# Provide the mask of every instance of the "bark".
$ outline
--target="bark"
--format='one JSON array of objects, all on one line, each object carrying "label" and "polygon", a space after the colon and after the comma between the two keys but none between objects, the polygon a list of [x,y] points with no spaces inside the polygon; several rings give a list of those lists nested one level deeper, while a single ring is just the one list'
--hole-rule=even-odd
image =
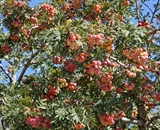
[{"label": "bark", "polygon": [[146,130],[146,124],[145,126],[146,122],[146,113],[147,115],[144,104],[145,103],[141,102],[137,104],[138,112],[138,114],[137,119],[141,121],[141,124],[138,124],[138,126],[139,130]]}]

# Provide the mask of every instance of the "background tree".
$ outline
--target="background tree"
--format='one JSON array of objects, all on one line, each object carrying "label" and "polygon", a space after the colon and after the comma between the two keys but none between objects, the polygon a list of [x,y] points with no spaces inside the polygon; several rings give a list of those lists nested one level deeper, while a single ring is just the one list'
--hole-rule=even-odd
[{"label": "background tree", "polygon": [[[148,6],[145,0],[72,0],[50,0],[45,3],[40,4],[33,8],[30,7],[27,0],[18,1],[14,0],[3,0],[0,7],[2,20],[1,19],[0,42],[0,73],[1,71],[0,98],[1,104],[0,115],[2,118],[2,125],[3,129],[9,128],[15,130],[27,130],[42,129],[67,130],[77,129],[105,130],[114,129],[119,130],[131,127],[130,124],[135,124],[132,129],[138,129],[142,130],[151,129],[159,129],[158,119],[160,118],[159,111],[160,95],[160,70],[159,72],[160,64],[159,58],[160,52],[159,45],[159,22],[160,14],[158,13],[160,5],[160,1],[157,0],[153,9]],[[145,15],[143,11],[144,6],[151,10]],[[4,28],[8,30],[5,34]],[[137,21],[133,23],[133,19]]]}]

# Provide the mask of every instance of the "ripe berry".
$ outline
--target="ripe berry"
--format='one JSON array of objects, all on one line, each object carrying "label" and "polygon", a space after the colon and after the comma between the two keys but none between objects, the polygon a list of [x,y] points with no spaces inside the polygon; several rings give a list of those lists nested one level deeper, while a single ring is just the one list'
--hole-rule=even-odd
[{"label": "ripe berry", "polygon": [[126,0],[124,3],[125,6],[127,6],[131,3],[127,0]]}]

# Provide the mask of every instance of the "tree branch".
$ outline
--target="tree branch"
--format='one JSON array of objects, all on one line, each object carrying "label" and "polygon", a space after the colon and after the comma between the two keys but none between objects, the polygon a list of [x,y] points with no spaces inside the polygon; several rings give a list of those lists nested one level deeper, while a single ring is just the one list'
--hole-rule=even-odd
[{"label": "tree branch", "polygon": [[138,0],[136,0],[136,8],[137,16],[138,22],[140,18],[139,17],[139,7]]},{"label": "tree branch", "polygon": [[1,69],[9,79],[10,81],[11,84],[13,80],[8,71],[5,70],[1,64],[0,63],[0,67]]},{"label": "tree branch", "polygon": [[122,117],[122,121],[125,123],[130,124],[142,125],[143,123],[142,124],[141,120],[135,119],[130,119],[126,117]]},{"label": "tree branch", "polygon": [[3,119],[1,119],[2,129],[5,130],[11,130],[7,127],[5,127],[5,123]]},{"label": "tree branch", "polygon": [[147,127],[155,120],[160,119],[160,115],[152,117],[149,121],[146,122],[146,127]]},{"label": "tree branch", "polygon": [[150,23],[150,25],[153,21],[155,14],[158,10],[159,4],[160,4],[160,0],[157,0],[157,2],[153,13],[152,14],[151,20]]},{"label": "tree branch", "polygon": [[21,81],[23,77],[23,76],[30,65],[31,61],[38,55],[42,48],[39,48],[39,50],[33,54],[31,56],[27,62],[24,66],[20,75],[17,81],[18,83],[18,85]]},{"label": "tree branch", "polygon": [[4,130],[5,130],[5,127],[3,119],[1,120],[2,128]]},{"label": "tree branch", "polygon": [[10,105],[6,103],[4,99],[0,99],[0,102],[1,100],[3,104],[7,106],[11,106]]},{"label": "tree branch", "polygon": [[153,12],[151,8],[143,1],[141,0],[142,3],[149,9],[152,14],[153,14]]},{"label": "tree branch", "polygon": [[127,66],[121,62],[119,61],[115,58],[110,55],[106,54],[107,58],[111,59],[116,62],[120,65],[127,69],[128,68],[130,67],[128,66]]},{"label": "tree branch", "polygon": [[160,31],[160,29],[155,29],[153,30],[146,35],[149,37],[156,34],[157,31]]},{"label": "tree branch", "polygon": [[145,123],[146,125],[146,113],[144,101],[143,103],[142,101],[136,104],[137,106],[138,112],[137,119],[138,117],[139,121],[140,119],[142,124],[140,126],[138,123],[138,128],[141,130],[146,130]]}]

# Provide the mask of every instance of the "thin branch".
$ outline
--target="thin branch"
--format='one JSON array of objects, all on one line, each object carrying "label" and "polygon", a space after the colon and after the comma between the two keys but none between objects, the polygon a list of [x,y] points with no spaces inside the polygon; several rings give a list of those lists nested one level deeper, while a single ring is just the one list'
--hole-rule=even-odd
[{"label": "thin branch", "polygon": [[[50,57],[52,56],[46,56],[48,57],[44,58],[41,62],[45,61],[52,58]],[[32,62],[29,64],[34,65],[38,63],[39,63],[39,61],[37,62]]]},{"label": "thin branch", "polygon": [[154,22],[153,21],[155,15],[158,10],[159,5],[158,7],[159,3],[160,5],[160,0],[158,0],[155,7],[154,12],[153,11],[151,19],[150,24]]},{"label": "thin branch", "polygon": [[149,37],[156,34],[157,31],[160,31],[160,29],[155,29],[153,30],[146,35]]},{"label": "thin branch", "polygon": [[6,103],[4,99],[0,99],[0,102],[1,100],[3,104],[7,106],[11,106],[10,105]]},{"label": "thin branch", "polygon": [[130,124],[134,124],[142,126],[140,125],[144,124],[140,121],[142,120],[134,119],[130,119],[126,117],[122,117],[122,121],[125,123]]},{"label": "thin branch", "polygon": [[6,76],[9,78],[10,82],[11,84],[13,80],[8,71],[5,70],[1,64],[0,65],[1,70],[6,74]]},{"label": "thin branch", "polygon": [[160,119],[160,115],[156,116],[155,116],[150,119],[150,120],[146,122],[146,126],[148,127],[154,120]]},{"label": "thin branch", "polygon": [[4,130],[5,130],[5,127],[3,119],[1,120],[2,128]]},{"label": "thin branch", "polygon": [[119,59],[117,59],[107,54],[107,56],[106,54],[107,58],[111,59],[116,62],[120,65],[127,69],[128,68],[130,68],[121,62],[117,60]]},{"label": "thin branch", "polygon": [[142,3],[149,9],[152,14],[153,14],[153,12],[151,8],[143,1],[141,0]]},{"label": "thin branch", "polygon": [[137,16],[138,22],[140,18],[139,17],[139,7],[138,0],[136,0],[136,8]]},{"label": "thin branch", "polygon": [[17,81],[18,83],[18,85],[21,81],[23,77],[23,76],[30,65],[31,61],[38,55],[42,48],[41,47],[38,51],[31,55],[31,56],[27,62],[24,66],[20,75]]}]

